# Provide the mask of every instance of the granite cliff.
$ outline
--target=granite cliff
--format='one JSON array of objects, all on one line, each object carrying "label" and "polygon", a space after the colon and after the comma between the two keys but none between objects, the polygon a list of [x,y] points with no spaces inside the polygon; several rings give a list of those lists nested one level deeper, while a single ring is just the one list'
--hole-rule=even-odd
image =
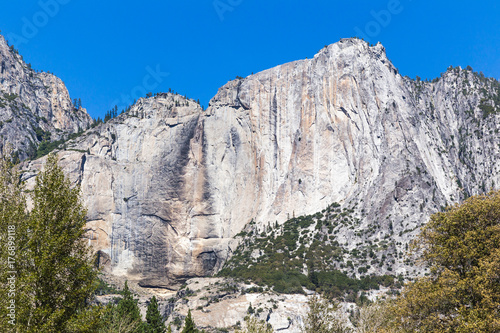
[{"label": "granite cliff", "polygon": [[[366,266],[367,258],[357,255],[376,243],[381,250],[376,255],[385,258],[383,264],[367,268],[366,274],[419,274],[403,257],[406,246],[432,213],[467,196],[497,188],[500,181],[500,146],[497,139],[500,126],[500,86],[498,81],[487,78],[468,69],[451,68],[431,82],[402,77],[388,58],[382,44],[371,46],[360,39],[344,39],[323,49],[311,59],[288,63],[245,78],[231,81],[221,88],[205,111],[192,100],[170,93],[139,100],[129,111],[67,143],[67,149],[59,152],[61,163],[75,183],[80,184],[89,213],[89,241],[99,252],[101,264],[113,275],[137,281],[144,287],[174,288],[189,278],[212,275],[220,270],[236,248],[239,240],[234,238],[253,219],[255,231],[264,231],[267,225],[281,224],[291,217],[320,212],[336,201],[349,210],[354,222],[343,224],[335,231],[335,241],[346,250],[342,258],[332,263],[335,268],[345,261]],[[31,180],[43,163],[42,159],[25,164],[25,179]],[[344,267],[348,273],[359,275],[358,271]]]},{"label": "granite cliff", "polygon": [[90,128],[91,118],[83,108],[76,109],[63,82],[55,76],[46,72],[38,72],[32,69],[30,65],[25,63],[13,46],[9,47],[4,37],[0,36],[0,156],[3,152],[3,148],[8,142],[11,146],[12,153],[21,160],[36,156],[36,152],[41,142],[51,142],[63,139],[72,134]]}]

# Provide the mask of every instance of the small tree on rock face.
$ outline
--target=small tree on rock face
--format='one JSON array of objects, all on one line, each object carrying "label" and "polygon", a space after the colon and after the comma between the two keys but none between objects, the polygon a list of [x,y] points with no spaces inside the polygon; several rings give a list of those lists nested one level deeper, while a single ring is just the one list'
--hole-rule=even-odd
[{"label": "small tree on rock face", "polygon": [[166,328],[163,319],[158,308],[158,303],[155,296],[153,296],[149,304],[147,309],[145,331],[147,333],[166,333]]},{"label": "small tree on rock face", "polygon": [[189,309],[187,317],[185,319],[184,327],[182,331],[182,333],[192,333],[197,332],[199,331],[195,328],[195,324],[192,318],[191,312]]}]

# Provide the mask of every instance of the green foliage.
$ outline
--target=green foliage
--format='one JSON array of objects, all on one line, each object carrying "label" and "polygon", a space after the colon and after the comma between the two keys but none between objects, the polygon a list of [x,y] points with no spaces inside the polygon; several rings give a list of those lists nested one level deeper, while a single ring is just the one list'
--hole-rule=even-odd
[{"label": "green foliage", "polygon": [[[328,207],[321,213],[293,218],[285,222],[282,227],[276,225],[268,227],[265,232],[246,231],[239,234],[243,239],[230,260],[225,265],[223,269],[219,272],[219,276],[239,278],[246,280],[251,280],[260,285],[272,286],[274,291],[281,293],[304,293],[303,287],[321,292],[330,297],[337,297],[348,296],[357,298],[357,292],[361,290],[378,289],[379,285],[392,286],[394,279],[390,276],[368,276],[357,279],[348,277],[345,273],[331,267],[334,261],[343,262],[346,252],[334,239],[335,229],[342,225],[352,225],[356,223],[356,219],[351,216],[352,211],[346,209],[342,210],[337,202]],[[263,253],[258,259],[252,258],[251,254],[256,251]],[[303,272],[304,264],[309,268],[306,276]],[[248,227],[253,227],[252,221]],[[309,247],[304,246],[309,243]]]},{"label": "green foliage", "polygon": [[259,320],[255,317],[251,316],[247,316],[244,318],[245,324],[245,328],[244,330],[240,329],[236,329],[235,333],[272,333],[273,331],[272,326],[264,321],[260,320]]},{"label": "green foliage", "polygon": [[149,304],[147,309],[145,329],[145,333],[165,333],[167,329],[166,328],[162,317],[158,308],[158,303],[155,296],[153,296]]},{"label": "green foliage", "polygon": [[[50,155],[43,171],[37,176],[31,199],[33,208],[29,213],[26,209],[26,200],[22,194],[22,186],[19,182],[19,176],[13,171],[5,160],[1,162],[0,209],[0,223],[2,227],[1,239],[5,241],[7,227],[14,229],[12,254],[3,246],[1,254],[3,266],[9,256],[15,259],[14,267],[2,267],[2,278],[6,278],[7,271],[16,270],[15,280],[16,326],[20,332],[82,332],[96,330],[97,321],[91,314],[99,313],[99,309],[88,308],[88,302],[94,292],[97,273],[93,268],[93,259],[83,238],[86,221],[86,211],[81,202],[78,188],[72,189],[70,183],[58,165],[56,156]],[[0,310],[0,328],[7,329],[3,305]],[[2,284],[0,303],[8,300],[6,286]]]},{"label": "green foliage", "polygon": [[500,192],[492,192],[488,194],[469,198],[461,205],[455,205],[445,212],[434,214],[424,227],[416,243],[422,254],[422,261],[430,267],[430,275],[408,285],[393,308],[396,320],[394,324],[396,328],[404,332],[500,332]]},{"label": "green foliage", "polygon": [[33,154],[32,159],[37,159],[41,157],[45,156],[53,151],[68,141],[76,138],[81,135],[84,131],[79,131],[78,133],[74,133],[70,134],[64,139],[59,140],[55,141],[50,141],[50,132],[45,132],[39,128],[35,129],[38,141],[42,140],[39,145],[35,153]]},{"label": "green foliage", "polygon": [[38,141],[49,141],[51,136],[51,134],[49,131],[45,131],[40,128],[41,127],[36,127],[38,128],[35,128],[35,133]]},{"label": "green foliage", "polygon": [[486,118],[490,116],[491,115],[493,115],[500,111],[500,109],[498,109],[491,105],[488,100],[481,100],[479,107],[482,110],[483,114],[483,118]]},{"label": "green foliage", "polygon": [[370,303],[357,308],[351,315],[349,319],[355,328],[356,333],[395,333],[396,331],[390,327],[390,323],[394,318],[392,317],[393,313],[391,311],[392,301],[383,301],[385,302]]},{"label": "green foliage", "polygon": [[115,107],[112,109],[106,112],[105,117],[103,122],[105,123],[110,120],[118,116],[118,108],[115,104]]},{"label": "green foliage", "polygon": [[11,102],[18,98],[19,96],[16,94],[12,94],[6,93],[8,94],[4,94],[4,98],[8,101]]},{"label": "green foliage", "polygon": [[485,82],[490,85],[490,89],[491,93],[488,93],[486,89],[481,89],[483,93],[484,97],[480,102],[479,108],[481,109],[483,114],[483,118],[487,118],[491,115],[495,115],[500,113],[500,82],[496,80],[486,81]]},{"label": "green foliage", "polygon": [[141,322],[137,320],[131,318],[130,314],[122,314],[117,310],[117,306],[113,304],[109,304],[106,309],[104,314],[102,317],[102,324],[97,333],[130,333],[141,332]]},{"label": "green foliage", "polygon": [[[104,322],[102,319],[106,312],[106,308],[99,306],[89,306],[85,308],[80,310],[79,310],[73,318],[67,322],[65,333],[92,333],[99,332],[104,326],[109,324],[108,322]],[[62,332],[62,330],[58,332]]]},{"label": "green foliage", "polygon": [[347,319],[343,317],[339,309],[338,303],[331,303],[326,300],[316,295],[309,299],[308,305],[309,310],[305,319],[304,317],[304,333],[328,333],[332,332],[337,333],[348,333],[353,331],[347,326]]},{"label": "green foliage", "polygon": [[185,319],[184,326],[181,332],[182,333],[197,333],[198,331],[195,326],[194,320],[192,319],[191,310],[189,310],[188,313],[187,317]]},{"label": "green foliage", "polygon": [[63,143],[64,142],[59,140],[53,142],[43,141],[40,143],[35,154],[34,159],[37,159],[46,155],[50,153]]},{"label": "green foliage", "polygon": [[95,295],[101,295],[118,294],[122,294],[122,291],[118,290],[115,286],[110,285],[100,278],[99,277],[96,284]]},{"label": "green foliage", "polygon": [[126,280],[122,294],[123,296],[118,303],[116,309],[120,317],[129,317],[133,321],[141,321],[141,317],[139,308],[136,299],[134,299],[132,294],[128,287],[128,283]]},{"label": "green foliage", "polygon": [[[10,319],[15,323],[17,317],[8,317],[9,312],[7,308],[10,304],[11,297],[10,290],[10,284],[4,283],[12,276],[7,272],[18,269],[16,261],[11,265],[8,260],[9,257],[17,259],[16,253],[19,247],[18,232],[19,227],[28,217],[26,213],[26,200],[22,192],[23,187],[18,183],[19,173],[14,170],[11,160],[5,157],[0,159],[0,243],[0,276],[2,283],[0,283],[0,331],[8,332],[12,326],[8,323]],[[3,156],[9,156],[11,151],[4,151]]]},{"label": "green foliage", "polygon": [[154,331],[146,331],[146,323],[143,323],[141,317],[139,308],[137,304],[137,300],[133,298],[132,294],[128,287],[128,282],[126,282],[123,291],[121,292],[122,296],[116,305],[112,303],[108,305],[102,318],[103,325],[98,332],[101,333],[135,333],[156,332]]}]

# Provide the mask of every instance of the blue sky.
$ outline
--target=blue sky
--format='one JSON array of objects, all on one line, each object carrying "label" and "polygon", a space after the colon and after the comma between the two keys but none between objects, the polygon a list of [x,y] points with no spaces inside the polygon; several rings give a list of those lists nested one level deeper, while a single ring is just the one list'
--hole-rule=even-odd
[{"label": "blue sky", "polygon": [[435,78],[450,65],[470,66],[488,76],[500,79],[500,6],[497,1],[492,1],[360,0],[297,1],[293,0],[202,0],[164,1],[146,0],[140,1],[119,0],[29,0],[20,5],[17,1],[2,1],[0,8],[0,29],[34,68],[55,73],[66,83],[72,98],[81,98],[83,105],[93,117],[101,116],[116,104],[121,108],[146,91],[159,92],[171,89],[198,100],[206,106],[219,87],[237,76],[245,76],[290,61],[311,57],[325,45],[336,42],[341,38],[363,35],[370,43],[383,42],[389,57],[402,74],[412,77]]}]

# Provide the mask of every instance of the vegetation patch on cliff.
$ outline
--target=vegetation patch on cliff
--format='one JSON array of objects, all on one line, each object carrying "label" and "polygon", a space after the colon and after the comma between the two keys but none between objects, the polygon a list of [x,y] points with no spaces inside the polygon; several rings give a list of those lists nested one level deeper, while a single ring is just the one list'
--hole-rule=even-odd
[{"label": "vegetation patch on cliff", "polygon": [[385,249],[383,244],[361,246],[350,251],[336,240],[336,234],[341,226],[355,226],[360,220],[352,216],[353,209],[341,209],[339,203],[334,203],[322,211],[316,214],[291,218],[282,225],[268,225],[263,231],[258,231],[253,221],[236,237],[241,237],[241,243],[234,253],[233,257],[228,261],[218,275],[222,277],[233,277],[252,281],[260,285],[266,285],[272,287],[274,291],[281,293],[304,293],[304,288],[318,291],[329,297],[341,297],[348,301],[358,301],[360,291],[374,289],[378,289],[381,285],[387,287],[399,287],[399,282],[393,275],[365,275],[371,265],[357,266],[358,274],[349,276],[346,272],[355,270],[352,260],[346,260],[353,256],[365,256],[362,262],[368,262],[368,258],[372,258],[371,262],[378,263],[376,251]]}]

